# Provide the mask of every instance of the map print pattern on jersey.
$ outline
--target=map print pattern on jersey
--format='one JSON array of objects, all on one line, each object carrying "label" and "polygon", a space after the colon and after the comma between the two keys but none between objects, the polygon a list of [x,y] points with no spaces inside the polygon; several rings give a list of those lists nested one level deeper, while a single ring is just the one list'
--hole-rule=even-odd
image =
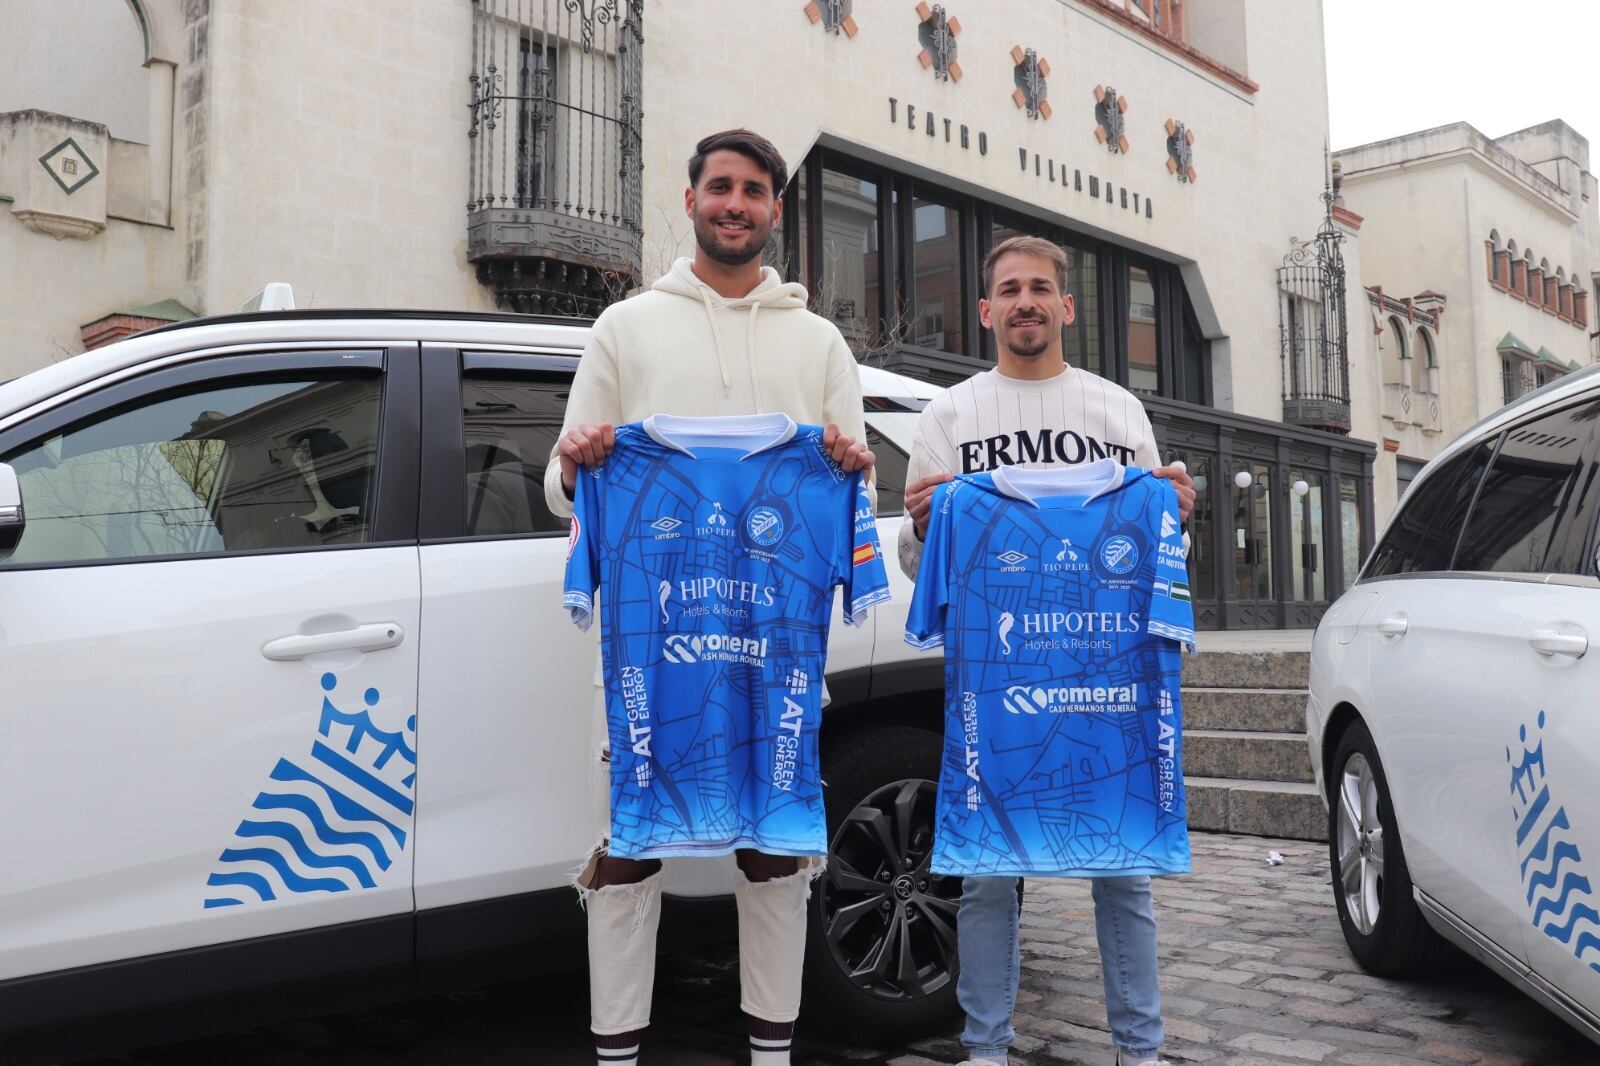
[{"label": "map print pattern on jersey", "polygon": [[824,663],[836,584],[844,587],[846,622],[860,624],[868,607],[889,597],[871,505],[860,473],[846,473],[822,450],[822,430],[779,415],[680,419],[661,415],[616,429],[616,447],[604,463],[578,477],[564,600],[576,623],[585,628],[598,613],[611,755],[610,854],[632,858],[723,854],[744,846],[772,854],[821,855],[827,850],[817,746]]},{"label": "map print pattern on jersey", "polygon": [[937,490],[905,639],[916,647],[946,646],[946,742],[939,789],[933,870],[941,874],[1083,876],[1183,873],[1191,868],[1181,767],[1180,644],[1193,645],[1193,623],[1176,496],[1169,483],[1144,471],[1105,460],[1075,468],[1007,469],[960,477]]}]

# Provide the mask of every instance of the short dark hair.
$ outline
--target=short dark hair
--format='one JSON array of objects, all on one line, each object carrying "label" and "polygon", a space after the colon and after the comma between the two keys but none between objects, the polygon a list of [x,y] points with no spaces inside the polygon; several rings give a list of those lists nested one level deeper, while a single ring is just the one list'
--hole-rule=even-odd
[{"label": "short dark hair", "polygon": [[983,293],[986,298],[991,294],[995,266],[999,259],[1008,254],[1025,254],[1037,256],[1047,259],[1054,265],[1057,277],[1058,287],[1063,295],[1067,292],[1069,262],[1065,253],[1059,245],[1047,239],[1029,235],[1017,235],[1006,239],[993,247],[985,258],[982,268]]},{"label": "short dark hair", "polygon": [[688,162],[688,176],[691,187],[697,187],[708,156],[715,151],[733,151],[745,156],[761,167],[771,179],[774,197],[781,196],[787,184],[788,173],[785,161],[774,145],[767,139],[748,129],[738,128],[712,134],[702,139]]}]

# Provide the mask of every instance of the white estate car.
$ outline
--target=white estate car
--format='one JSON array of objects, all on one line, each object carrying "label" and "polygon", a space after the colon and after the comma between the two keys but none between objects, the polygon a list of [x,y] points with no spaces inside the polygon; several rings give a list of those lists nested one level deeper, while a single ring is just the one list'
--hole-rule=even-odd
[{"label": "white estate car", "polygon": [[1600,368],[1590,368],[1515,402],[1467,432],[1430,463],[1405,496],[1354,587],[1330,608],[1314,636],[1308,712],[1312,762],[1329,806],[1330,858],[1338,910],[1348,947],[1364,968],[1383,975],[1422,969],[1437,961],[1443,938],[1455,942],[1600,1042],[1600,544]]},{"label": "white estate car", "polygon": [[[141,334],[0,386],[0,1034],[21,1042],[26,1030],[110,1015],[128,1021],[177,1005],[186,1024],[225,1017],[222,1009],[315,1011],[583,964],[584,926],[568,874],[601,832],[589,789],[594,636],[578,632],[561,606],[567,523],[546,511],[541,480],[588,324],[515,315],[318,311],[250,314],[203,320]],[[833,854],[813,899],[806,1007],[840,1025],[891,1041],[941,1022],[953,1008],[957,882],[927,876],[942,713],[942,659],[910,650],[901,638],[911,589],[890,559],[894,598],[859,629],[833,624],[821,750]],[[864,366],[867,416],[878,457],[881,541],[892,553],[916,414],[934,387]],[[730,926],[728,866],[673,863],[662,940]]]}]

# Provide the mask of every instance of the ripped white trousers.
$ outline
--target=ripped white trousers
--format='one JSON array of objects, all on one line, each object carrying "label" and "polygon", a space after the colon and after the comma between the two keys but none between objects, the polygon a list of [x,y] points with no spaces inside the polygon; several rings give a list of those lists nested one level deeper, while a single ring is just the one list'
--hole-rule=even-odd
[{"label": "ripped white trousers", "polygon": [[[605,849],[597,845],[573,879],[587,913],[592,1033],[610,1036],[645,1028],[650,1022],[664,869],[637,883],[595,888],[595,868]],[[741,1008],[745,1014],[773,1023],[793,1022],[799,1013],[806,930],[806,910],[813,880],[823,871],[823,858],[802,858],[797,873],[754,883],[735,867],[734,888],[738,914]],[[594,747],[594,793],[599,824],[608,827],[610,786],[604,711],[601,703]],[[597,704],[604,698],[597,689]]]}]

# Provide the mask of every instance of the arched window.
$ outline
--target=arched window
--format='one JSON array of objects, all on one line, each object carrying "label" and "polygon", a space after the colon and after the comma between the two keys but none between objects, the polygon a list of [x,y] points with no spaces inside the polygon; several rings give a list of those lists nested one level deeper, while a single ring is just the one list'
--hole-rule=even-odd
[{"label": "arched window", "polygon": [[1439,390],[1437,357],[1435,343],[1430,331],[1424,327],[1419,327],[1417,331],[1418,347],[1420,355],[1416,369],[1417,388],[1430,393],[1437,394]]},{"label": "arched window", "polygon": [[1529,298],[1537,302],[1538,296],[1534,290],[1534,276],[1535,262],[1533,253],[1530,248],[1524,252],[1523,263],[1523,291]]},{"label": "arched window", "polygon": [[1385,343],[1388,350],[1384,358],[1385,374],[1387,384],[1410,386],[1411,382],[1410,363],[1410,353],[1407,346],[1406,331],[1405,325],[1396,317],[1392,316],[1388,320],[1388,329],[1385,336]]},{"label": "arched window", "polygon": [[1488,241],[1488,275],[1491,280],[1502,284],[1506,281],[1501,275],[1501,239],[1497,229],[1491,229]]},{"label": "arched window", "polygon": [[56,62],[0,63],[0,112],[37,109],[106,125],[112,138],[148,145],[152,137],[150,71],[144,66],[147,58],[142,4],[101,0],[57,0],[51,4],[30,6],[24,30],[15,29],[16,15],[6,29],[22,37],[17,46],[36,56],[60,57]]}]

